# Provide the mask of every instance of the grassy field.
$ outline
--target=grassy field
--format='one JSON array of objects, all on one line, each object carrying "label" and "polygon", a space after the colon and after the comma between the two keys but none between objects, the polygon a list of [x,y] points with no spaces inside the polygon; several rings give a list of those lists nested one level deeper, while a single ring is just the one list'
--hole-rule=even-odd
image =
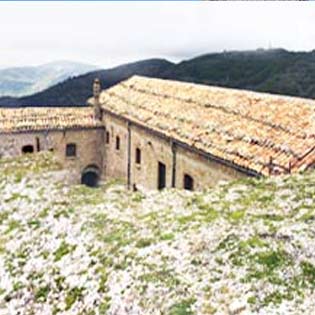
[{"label": "grassy field", "polygon": [[69,176],[48,153],[0,161],[0,314],[46,315],[55,314],[95,315],[100,314],[118,315],[131,314],[155,315],[230,314],[315,314],[315,209],[314,205],[315,187],[315,174],[310,174],[255,180],[251,179],[228,183],[221,183],[218,187],[201,192],[170,190],[132,193],[125,190],[124,186],[117,182],[105,183],[95,190],[80,185],[66,186],[64,178]]}]

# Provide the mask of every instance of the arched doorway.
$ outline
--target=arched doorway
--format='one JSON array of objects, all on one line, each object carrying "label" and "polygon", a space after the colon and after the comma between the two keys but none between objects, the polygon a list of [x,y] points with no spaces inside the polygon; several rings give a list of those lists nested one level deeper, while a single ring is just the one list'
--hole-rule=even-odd
[{"label": "arched doorway", "polygon": [[94,165],[89,165],[91,166],[87,166],[83,171],[81,177],[81,184],[85,185],[89,187],[97,187],[99,183],[100,177],[100,171],[98,167]]},{"label": "arched doorway", "polygon": [[24,154],[29,153],[33,153],[34,151],[34,146],[32,145],[26,145],[22,147],[22,153]]}]

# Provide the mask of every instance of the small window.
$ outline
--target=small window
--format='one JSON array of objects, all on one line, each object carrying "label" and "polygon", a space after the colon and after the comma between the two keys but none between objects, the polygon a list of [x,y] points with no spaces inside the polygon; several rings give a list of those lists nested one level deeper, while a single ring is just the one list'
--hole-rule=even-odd
[{"label": "small window", "polygon": [[116,150],[120,150],[120,138],[118,135],[116,138]]},{"label": "small window", "polygon": [[40,145],[40,141],[39,137],[36,137],[36,144],[37,152],[39,152],[41,150]]},{"label": "small window", "polygon": [[138,148],[136,148],[136,164],[141,164],[141,150]]},{"label": "small window", "polygon": [[106,137],[105,141],[106,139],[106,144],[109,144],[110,142],[110,135],[109,131],[106,131],[105,139]]},{"label": "small window", "polygon": [[194,182],[193,178],[189,175],[188,174],[184,174],[184,189],[189,190],[193,190],[194,188]]},{"label": "small window", "polygon": [[67,144],[66,147],[66,156],[69,157],[75,157],[77,152],[76,151],[76,144],[72,144],[74,143],[70,144]]},{"label": "small window", "polygon": [[32,145],[26,145],[22,147],[22,152],[23,154],[32,153],[34,152],[34,146]]},{"label": "small window", "polygon": [[164,163],[160,162],[158,162],[158,189],[160,190],[166,187],[166,165]]}]

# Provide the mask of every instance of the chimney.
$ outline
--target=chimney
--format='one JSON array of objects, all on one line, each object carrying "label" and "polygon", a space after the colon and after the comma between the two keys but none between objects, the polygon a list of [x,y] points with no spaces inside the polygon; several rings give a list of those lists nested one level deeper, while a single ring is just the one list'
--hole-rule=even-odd
[{"label": "chimney", "polygon": [[101,87],[100,80],[97,78],[96,77],[93,83],[93,91],[94,105],[95,115],[96,119],[100,120],[102,119],[102,115],[100,102],[99,97],[100,99]]}]

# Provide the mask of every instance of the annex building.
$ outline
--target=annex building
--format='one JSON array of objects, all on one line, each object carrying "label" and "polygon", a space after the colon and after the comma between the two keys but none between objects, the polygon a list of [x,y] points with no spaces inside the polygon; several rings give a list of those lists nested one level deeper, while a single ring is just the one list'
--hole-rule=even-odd
[{"label": "annex building", "polygon": [[98,179],[120,178],[131,188],[161,189],[165,187],[173,187],[189,189],[201,189],[214,185],[221,180],[228,180],[248,176],[268,176],[295,173],[313,167],[315,162],[315,101],[306,99],[178,82],[174,81],[135,76],[106,90],[101,91],[100,82],[96,79],[93,86],[93,96],[88,101],[88,107],[0,109],[0,156],[13,156],[45,150],[53,151],[65,167],[73,167],[77,172],[77,180],[92,186],[97,184]]}]

